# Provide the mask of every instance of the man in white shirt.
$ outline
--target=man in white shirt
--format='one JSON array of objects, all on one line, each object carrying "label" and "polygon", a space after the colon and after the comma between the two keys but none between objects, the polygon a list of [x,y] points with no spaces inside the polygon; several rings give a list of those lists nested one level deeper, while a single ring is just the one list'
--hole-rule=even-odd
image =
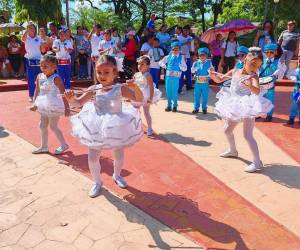
[{"label": "man in white shirt", "polygon": [[114,56],[117,52],[117,48],[115,43],[113,39],[111,38],[111,34],[110,30],[105,30],[104,37],[104,39],[100,41],[98,48],[99,54],[102,55],[110,55]]},{"label": "man in white shirt", "polygon": [[187,68],[188,69],[184,72],[182,72],[182,76],[181,76],[179,84],[179,88],[178,92],[181,94],[184,83],[184,76],[186,79],[186,85],[187,85],[186,89],[189,90],[193,88],[192,85],[192,75],[191,73],[192,61],[190,53],[191,48],[191,44],[192,38],[189,34],[190,27],[188,25],[183,27],[182,34],[178,35],[177,38],[181,46],[181,54],[185,57]]},{"label": "man in white shirt", "polygon": [[[91,50],[92,67],[94,72],[95,66],[95,64],[99,57],[99,52],[98,50],[100,42],[101,41],[103,40],[103,36],[101,34],[102,28],[100,24],[97,24],[93,26],[93,28],[88,37],[89,42],[90,40],[91,46]],[[95,77],[95,74],[94,75]]]},{"label": "man in white shirt", "polygon": [[159,47],[159,42],[160,42],[158,38],[154,38],[153,43],[153,48],[149,50],[148,55],[150,58],[150,73],[156,86],[157,89],[159,87],[160,77],[160,68],[159,61],[164,58],[164,53],[162,49],[160,48]]},{"label": "man in white shirt", "polygon": [[52,51],[56,53],[56,57],[58,61],[58,73],[59,75],[62,79],[64,83],[66,89],[70,89],[71,69],[71,58],[70,53],[73,49],[72,42],[71,44],[70,40],[66,40],[65,30],[60,30],[59,33],[59,39],[54,40],[52,47]]},{"label": "man in white shirt", "polygon": [[35,25],[31,23],[27,26],[27,30],[26,31],[22,37],[22,40],[25,44],[25,48],[26,52],[25,56],[26,60],[26,67],[28,83],[30,102],[34,101],[33,100],[34,93],[35,89],[35,81],[37,76],[40,72],[40,68],[41,48],[41,40],[37,35],[36,29]]}]

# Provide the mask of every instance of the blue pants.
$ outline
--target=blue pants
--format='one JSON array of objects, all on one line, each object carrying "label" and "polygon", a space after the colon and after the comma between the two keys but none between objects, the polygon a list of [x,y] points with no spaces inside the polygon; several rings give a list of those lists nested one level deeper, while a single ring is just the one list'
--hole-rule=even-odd
[{"label": "blue pants", "polygon": [[206,110],[207,109],[207,105],[209,93],[209,83],[200,83],[196,82],[194,92],[194,109],[199,110],[200,104],[200,100],[202,97],[202,110]]},{"label": "blue pants", "polygon": [[75,74],[75,51],[73,51],[70,53],[71,61],[71,76],[74,76]]},{"label": "blue pants", "polygon": [[70,89],[71,70],[71,64],[67,65],[58,65],[58,73],[62,80],[64,84],[65,89]]},{"label": "blue pants", "polygon": [[177,108],[178,92],[179,82],[179,78],[177,77],[170,76],[166,76],[165,86],[166,90],[167,102],[167,107],[170,108],[172,107],[172,101],[173,103],[173,107]]},{"label": "blue pants", "polygon": [[294,120],[297,116],[298,114],[299,118],[299,122],[300,120],[300,102],[297,103],[293,98],[293,93],[292,95],[292,99],[291,97],[292,101],[290,111],[290,116],[289,118]]},{"label": "blue pants", "polygon": [[155,84],[156,88],[160,87],[159,86],[160,78],[160,69],[154,68],[150,68],[150,73],[153,79],[153,81]]},{"label": "blue pants", "polygon": [[38,74],[41,73],[40,68],[39,66],[30,66],[28,60],[26,60],[26,70],[29,93],[29,96],[32,97],[34,96],[35,86],[35,82]]},{"label": "blue pants", "polygon": [[184,75],[186,78],[186,83],[187,87],[192,87],[192,76],[191,72],[192,62],[191,58],[187,58],[186,60],[187,68],[187,69],[184,73],[183,71],[180,79],[180,80],[178,92],[181,92],[184,84]]},{"label": "blue pants", "polygon": [[[275,88],[271,89],[270,88],[264,96],[266,98],[271,101],[274,106],[275,93]],[[274,111],[274,107],[273,107],[271,111],[266,115],[271,116],[272,116]]]},{"label": "blue pants", "polygon": [[79,65],[79,76],[80,78],[84,78],[88,77],[88,69],[87,65]]}]

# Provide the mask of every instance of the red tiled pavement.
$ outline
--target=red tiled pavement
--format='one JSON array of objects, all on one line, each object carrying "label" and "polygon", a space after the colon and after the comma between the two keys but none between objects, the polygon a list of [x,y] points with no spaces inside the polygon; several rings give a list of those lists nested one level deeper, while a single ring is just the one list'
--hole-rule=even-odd
[{"label": "red tiled pavement", "polygon": [[[112,190],[149,214],[178,231],[187,235],[210,249],[294,249],[300,249],[300,240],[293,234],[270,218],[226,186],[189,158],[167,142],[159,138],[152,140],[145,137],[136,145],[126,151],[124,175],[131,186],[126,190],[122,190],[116,187],[111,180],[112,164],[110,152],[103,152],[101,160],[104,183],[108,189]],[[39,141],[38,123],[39,115],[25,110],[28,101],[26,91],[19,92],[0,93],[0,123],[7,128],[33,144],[38,145]],[[72,151],[68,152],[59,158],[88,176],[87,157],[85,148],[69,135],[69,125],[68,120],[64,118],[60,122]],[[57,143],[51,132],[50,135],[50,147],[52,151]]]}]

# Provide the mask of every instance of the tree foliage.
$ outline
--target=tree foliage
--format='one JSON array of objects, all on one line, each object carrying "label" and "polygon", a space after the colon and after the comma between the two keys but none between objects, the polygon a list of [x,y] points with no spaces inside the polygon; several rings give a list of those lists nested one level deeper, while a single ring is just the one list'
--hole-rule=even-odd
[{"label": "tree foliage", "polygon": [[36,22],[40,25],[46,25],[48,21],[58,21],[62,16],[62,10],[61,1],[59,0],[13,0],[14,2],[16,15],[15,16],[15,21],[20,22],[28,21],[31,20]]}]

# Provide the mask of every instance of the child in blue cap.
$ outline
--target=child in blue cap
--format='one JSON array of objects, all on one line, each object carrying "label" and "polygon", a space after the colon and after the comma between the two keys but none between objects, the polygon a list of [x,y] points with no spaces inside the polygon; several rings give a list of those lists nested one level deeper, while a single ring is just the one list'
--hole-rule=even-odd
[{"label": "child in blue cap", "polygon": [[[264,48],[264,50],[266,57],[264,58],[262,66],[261,65],[259,76],[262,77],[269,77],[269,76],[273,77],[274,84],[273,88],[269,89],[265,95],[266,98],[271,101],[274,106],[274,104],[276,79],[281,79],[283,78],[286,67],[286,66],[277,59],[275,59],[276,52],[278,48],[277,44],[267,44]],[[266,122],[271,122],[274,110],[274,107],[267,115],[265,119]]]},{"label": "child in blue cap", "polygon": [[181,75],[181,73],[187,70],[187,67],[184,56],[180,54],[180,46],[179,42],[172,42],[171,45],[171,50],[170,54],[164,57],[159,63],[161,67],[166,69],[166,73],[165,84],[167,99],[167,106],[165,110],[166,112],[170,112],[172,110],[173,112],[177,112],[177,104],[178,94],[179,82]]},{"label": "child in blue cap", "polygon": [[288,75],[289,78],[295,82],[294,89],[294,90],[291,97],[292,97],[292,101],[290,111],[289,119],[287,123],[287,124],[291,125],[294,124],[294,121],[298,114],[299,118],[299,126],[300,124],[300,59],[298,62],[298,68],[290,73]]},{"label": "child in blue cap", "polygon": [[193,63],[192,68],[192,73],[194,73],[196,78],[194,93],[194,109],[191,113],[195,114],[199,112],[200,102],[201,97],[202,99],[202,110],[203,114],[207,114],[207,104],[209,93],[209,70],[214,68],[213,67],[211,61],[207,59],[209,53],[209,49],[207,48],[199,48],[198,51],[199,59]]},{"label": "child in blue cap", "polygon": [[238,69],[242,69],[244,67],[244,63],[247,55],[249,52],[248,48],[245,46],[239,46],[237,49],[237,58],[238,60],[236,64],[235,63],[235,68]]}]

